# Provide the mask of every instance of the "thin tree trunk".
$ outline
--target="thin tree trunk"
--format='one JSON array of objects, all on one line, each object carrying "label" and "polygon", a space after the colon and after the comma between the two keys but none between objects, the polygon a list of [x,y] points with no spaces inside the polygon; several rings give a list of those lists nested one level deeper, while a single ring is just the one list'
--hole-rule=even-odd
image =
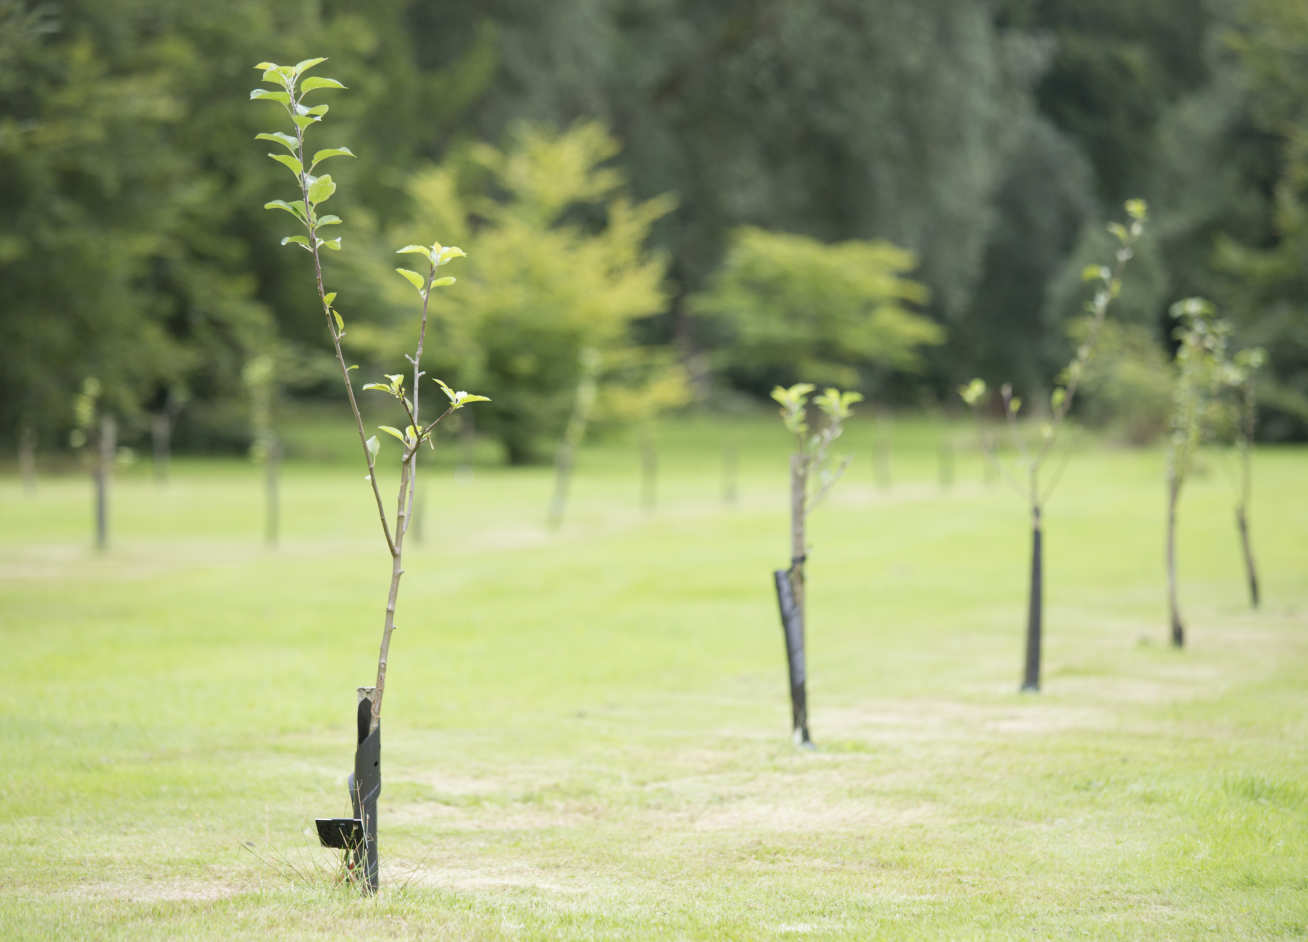
[{"label": "thin tree trunk", "polygon": [[1168,596],[1171,643],[1177,648],[1184,647],[1184,627],[1179,610],[1175,550],[1176,514],[1180,491],[1180,480],[1173,474],[1169,474],[1168,485],[1168,503],[1166,523],[1166,535],[1165,558]]},{"label": "thin tree trunk", "polygon": [[647,512],[653,512],[657,502],[657,487],[658,459],[652,432],[645,430],[641,436],[642,473],[641,478],[641,500],[643,509]]},{"label": "thin tree trunk", "polygon": [[153,465],[154,477],[157,482],[164,483],[168,478],[170,451],[171,429],[172,421],[167,412],[151,415],[151,432],[153,451]]},{"label": "thin tree trunk", "polygon": [[954,475],[954,450],[952,442],[947,439],[941,442],[939,450],[939,482],[942,490],[949,490],[952,486]]},{"label": "thin tree trunk", "polygon": [[891,447],[890,432],[884,420],[879,419],[875,458],[878,483],[881,489],[889,491],[892,485],[891,466]]},{"label": "thin tree trunk", "polygon": [[561,526],[565,512],[574,460],[574,450],[572,444],[565,438],[560,444],[556,454],[555,483],[547,520],[550,529],[557,529]]},{"label": "thin tree trunk", "polygon": [[101,416],[98,445],[98,451],[94,476],[96,497],[95,517],[96,529],[96,549],[102,552],[108,549],[108,511],[109,493],[113,462],[116,449],[116,422],[112,415]]},{"label": "thin tree trunk", "polygon": [[735,446],[731,444],[726,444],[723,449],[723,472],[722,495],[724,503],[734,506],[738,501],[739,494],[738,477],[738,452]]},{"label": "thin tree trunk", "polygon": [[408,526],[408,520],[412,507],[413,464],[416,460],[416,455],[411,455],[402,462],[395,532],[395,550],[392,556],[392,571],[384,622],[383,634],[379,653],[377,678],[372,703],[372,729],[378,728],[388,666],[390,642],[395,628],[394,618],[400,580],[404,572],[402,565],[402,555],[404,539]]},{"label": "thin tree trunk", "polygon": [[425,503],[422,492],[415,486],[415,490],[412,514],[410,524],[415,541],[419,545],[424,544],[424,519]]},{"label": "thin tree trunk", "polygon": [[808,745],[812,743],[807,718],[806,675],[806,613],[805,594],[807,466],[803,457],[797,454],[791,456],[791,557],[790,580],[795,602],[797,626],[797,658],[791,658],[790,670],[793,738],[796,745]]},{"label": "thin tree trunk", "polygon": [[1252,608],[1257,609],[1260,603],[1259,584],[1251,544],[1245,506],[1242,504],[1236,507],[1236,520],[1241,539],[1244,561]]},{"label": "thin tree trunk", "polygon": [[35,493],[37,484],[35,455],[36,441],[36,435],[30,426],[24,425],[20,430],[18,438],[18,459],[21,476],[25,493],[30,496]]},{"label": "thin tree trunk", "polygon": [[1040,688],[1043,600],[1043,568],[1041,507],[1036,503],[1032,508],[1032,549],[1023,683],[1021,687],[1021,692],[1039,692]]},{"label": "thin tree trunk", "polygon": [[473,476],[473,459],[476,437],[474,420],[470,410],[462,410],[456,416],[458,423],[459,459],[457,469],[457,477],[464,480],[470,480]]},{"label": "thin tree trunk", "polygon": [[265,460],[265,540],[268,547],[276,547],[279,541],[280,519],[279,484],[281,452],[280,441],[270,436],[267,445],[267,452]]}]

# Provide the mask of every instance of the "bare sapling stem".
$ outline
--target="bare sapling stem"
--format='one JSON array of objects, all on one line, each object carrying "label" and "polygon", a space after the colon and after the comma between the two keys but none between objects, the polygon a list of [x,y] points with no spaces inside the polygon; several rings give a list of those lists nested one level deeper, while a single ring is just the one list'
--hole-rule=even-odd
[{"label": "bare sapling stem", "polygon": [[37,484],[36,465],[36,435],[32,427],[25,423],[20,429],[18,437],[18,460],[24,492],[29,496],[35,493]]},{"label": "bare sapling stem", "polygon": [[1165,559],[1168,599],[1170,638],[1172,646],[1179,648],[1184,647],[1185,637],[1184,625],[1180,615],[1176,567],[1176,527],[1177,509],[1181,488],[1181,482],[1175,467],[1169,467],[1167,486],[1167,508],[1165,538]]},{"label": "bare sapling stem", "polygon": [[790,674],[792,709],[792,735],[796,745],[808,745],[812,742],[807,719],[806,675],[806,529],[808,478],[808,461],[803,454],[793,454],[791,458],[791,538],[790,542],[791,560],[789,575],[795,607],[795,622],[792,643],[799,657],[792,656]]},{"label": "bare sapling stem", "polygon": [[109,538],[108,509],[117,435],[116,421],[112,415],[104,414],[100,418],[94,476],[96,497],[95,516],[96,532],[96,549],[101,552],[108,550]]}]

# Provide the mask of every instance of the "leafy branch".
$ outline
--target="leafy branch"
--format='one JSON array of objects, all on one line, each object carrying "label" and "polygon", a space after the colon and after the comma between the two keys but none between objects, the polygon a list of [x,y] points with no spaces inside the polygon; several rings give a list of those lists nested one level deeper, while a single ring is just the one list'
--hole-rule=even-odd
[{"label": "leafy branch", "polygon": [[275,143],[284,150],[267,155],[294,175],[299,192],[296,200],[271,200],[264,205],[267,210],[284,212],[293,217],[305,231],[282,238],[282,245],[295,245],[312,255],[317,295],[330,334],[368,471],[367,478],[375,500],[382,531],[392,558],[392,573],[371,713],[374,727],[379,721],[402,564],[403,543],[413,511],[418,451],[425,442],[431,447],[435,427],[452,412],[488,397],[453,390],[441,380],[433,378],[449,401],[447,407],[433,420],[423,423],[420,406],[421,361],[425,345],[432,291],[455,284],[455,277],[438,274],[440,269],[466,254],[457,246],[406,245],[396,253],[420,255],[426,262],[425,274],[405,267],[395,271],[417,290],[422,303],[415,353],[406,356],[412,367],[412,388],[406,392],[404,373],[386,374],[386,382],[367,383],[361,388],[389,395],[400,405],[406,422],[403,429],[384,424],[377,430],[401,442],[400,478],[393,525],[388,518],[376,475],[376,463],[381,447],[378,435],[368,435],[357,401],[351,374],[357,366],[347,365],[341,344],[346,334],[345,320],[335,305],[337,292],[326,290],[321,251],[341,249],[341,237],[322,238],[322,230],[343,223],[339,217],[321,210],[338,189],[331,175],[315,173],[325,161],[354,155],[347,146],[321,148],[309,156],[305,143],[306,131],[327,116],[328,104],[308,105],[306,96],[320,91],[345,89],[337,79],[305,75],[326,59],[310,58],[288,67],[265,61],[256,66],[269,88],[254,88],[249,98],[277,103],[290,120],[291,130],[266,131],[255,138]]}]

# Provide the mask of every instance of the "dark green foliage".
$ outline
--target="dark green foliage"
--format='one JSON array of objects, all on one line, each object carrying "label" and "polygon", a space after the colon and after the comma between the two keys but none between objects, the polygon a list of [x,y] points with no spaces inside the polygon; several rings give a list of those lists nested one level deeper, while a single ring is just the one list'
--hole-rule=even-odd
[{"label": "dark green foliage", "polygon": [[340,135],[379,157],[368,169],[341,167],[340,215],[350,219],[360,268],[386,255],[387,233],[406,216],[407,167],[460,154],[476,140],[502,141],[518,120],[561,129],[580,119],[603,121],[622,145],[614,160],[638,201],[671,192],[677,207],[653,223],[652,240],[669,260],[661,310],[639,324],[639,341],[676,342],[682,353],[714,353],[727,338],[688,305],[725,259],[730,231],[747,225],[834,242],[884,239],[913,253],[930,298],[920,311],[946,329],[945,344],[926,352],[924,378],[890,377],[878,393],[905,400],[942,393],[973,373],[1009,376],[1029,387],[1068,358],[1079,268],[1099,251],[1091,239],[1126,193],[1148,193],[1158,221],[1122,296],[1138,309],[1121,312],[1166,349],[1166,298],[1210,296],[1233,322],[1237,342],[1269,349],[1261,432],[1278,436],[1308,433],[1304,204],[1308,196],[1308,28],[1300,0],[1162,0],[1144,5],[1133,0],[884,0],[875,4],[665,0],[485,0],[378,0],[365,7],[308,0],[234,0],[210,5],[168,0],[0,0],[0,281],[6,288],[0,323],[9,355],[0,367],[0,439],[11,443],[24,423],[38,426],[44,448],[67,439],[70,390],[96,374],[130,442],[169,395],[186,403],[175,428],[179,447],[239,446],[246,435],[239,370],[252,351],[278,338],[316,349],[319,325],[298,315],[299,287],[270,251],[281,231],[257,207],[281,170],[232,145],[232,129],[258,130],[241,97],[249,64],[276,47],[292,57],[320,48],[359,89],[331,113]]}]

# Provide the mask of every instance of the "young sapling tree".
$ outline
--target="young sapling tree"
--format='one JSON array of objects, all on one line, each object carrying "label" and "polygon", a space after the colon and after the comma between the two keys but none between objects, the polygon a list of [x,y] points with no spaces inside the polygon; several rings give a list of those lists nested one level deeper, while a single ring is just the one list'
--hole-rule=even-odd
[{"label": "young sapling tree", "polygon": [[818,413],[817,428],[809,426],[810,396],[816,388],[810,383],[799,383],[787,388],[776,386],[770,396],[779,403],[783,425],[795,438],[795,450],[790,459],[790,536],[791,558],[789,569],[773,572],[786,646],[792,710],[792,734],[795,745],[812,748],[807,711],[805,642],[806,638],[806,596],[807,516],[827,495],[844,472],[848,458],[834,465],[830,450],[852,412],[852,406],[863,398],[860,393],[829,388],[811,400]]},{"label": "young sapling tree", "polygon": [[1165,558],[1171,643],[1177,648],[1185,646],[1185,630],[1179,607],[1176,567],[1176,524],[1179,499],[1200,447],[1213,425],[1229,327],[1215,316],[1213,306],[1202,298],[1188,298],[1171,305],[1170,314],[1179,323],[1174,333],[1179,345],[1176,353],[1166,469],[1166,493]]},{"label": "young sapling tree", "polygon": [[1235,393],[1234,442],[1238,460],[1235,515],[1241,545],[1251,606],[1258,609],[1260,602],[1259,584],[1250,535],[1248,511],[1252,488],[1252,448],[1256,429],[1257,409],[1255,381],[1257,372],[1266,362],[1266,352],[1259,347],[1239,351],[1233,358],[1224,376],[1227,386]]},{"label": "young sapling tree", "polygon": [[[1121,291],[1121,272],[1134,253],[1134,245],[1142,233],[1147,214],[1146,204],[1139,199],[1126,202],[1127,223],[1111,223],[1108,228],[1118,242],[1112,265],[1090,266],[1082,273],[1085,280],[1094,284],[1094,293],[1086,305],[1090,328],[1051,395],[1049,419],[1040,424],[1038,439],[1030,442],[1018,421],[1022,403],[1007,383],[1000,388],[1004,415],[1017,455],[1017,468],[1001,467],[1009,483],[1029,507],[1032,524],[1032,547],[1022,692],[1040,691],[1041,656],[1043,636],[1043,510],[1069,459],[1066,452],[1046,477],[1044,473],[1094,350],[1094,343],[1111,304]],[[959,390],[962,399],[976,410],[987,401],[987,384],[978,377]],[[992,440],[985,449],[990,462],[999,465]]]},{"label": "young sapling tree", "polygon": [[487,397],[454,390],[440,379],[434,380],[448,402],[431,420],[421,412],[422,361],[432,292],[455,283],[455,277],[438,274],[442,267],[466,254],[455,246],[409,244],[397,252],[419,256],[426,271],[396,268],[396,272],[415,288],[421,303],[414,354],[406,355],[412,372],[387,374],[384,382],[365,383],[362,389],[376,391],[395,401],[399,426],[379,425],[378,431],[398,441],[400,474],[393,519],[387,515],[375,468],[381,447],[377,434],[369,435],[357,402],[353,379],[342,348],[347,326],[335,303],[338,292],[326,290],[322,250],[340,251],[341,237],[324,238],[323,232],[343,220],[322,210],[337,189],[331,175],[316,172],[325,161],[355,155],[343,145],[319,149],[310,154],[305,144],[306,133],[328,113],[328,104],[307,104],[306,97],[318,92],[346,87],[336,79],[306,75],[326,59],[310,58],[288,67],[265,61],[256,66],[268,88],[255,88],[250,99],[274,102],[284,111],[290,128],[257,134],[256,139],[272,142],[282,149],[268,155],[291,172],[298,190],[294,200],[271,200],[264,207],[292,216],[302,231],[284,238],[281,244],[296,246],[310,255],[318,303],[330,336],[367,472],[365,477],[377,509],[382,534],[392,561],[374,686],[359,688],[358,745],[350,794],[355,818],[319,820],[319,834],[325,845],[345,848],[365,891],[376,892],[378,880],[376,799],[380,790],[379,727],[403,564],[404,544],[412,514],[417,475],[417,457],[424,444],[434,448],[432,438],[438,424],[455,411]]}]

